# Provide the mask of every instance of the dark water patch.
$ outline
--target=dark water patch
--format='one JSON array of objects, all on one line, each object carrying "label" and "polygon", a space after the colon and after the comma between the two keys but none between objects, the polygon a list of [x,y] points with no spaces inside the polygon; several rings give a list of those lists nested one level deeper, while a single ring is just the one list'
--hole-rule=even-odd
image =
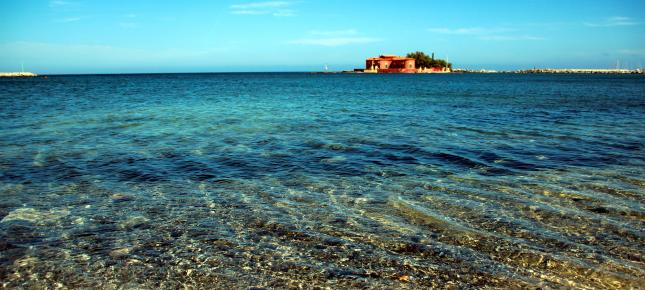
[{"label": "dark water patch", "polygon": [[116,170],[117,175],[118,173],[120,181],[143,182],[155,182],[164,181],[168,180],[167,175],[162,173],[157,172],[154,170],[147,171],[132,169],[123,169],[121,170]]},{"label": "dark water patch", "polygon": [[33,157],[29,156],[20,156],[11,160],[6,160],[5,168],[0,175],[6,182],[21,182],[26,184],[36,182],[63,182],[78,179],[90,174],[83,164],[73,158],[67,159],[63,157],[53,156],[49,155],[41,161],[34,161]]},{"label": "dark water patch", "polygon": [[418,160],[414,157],[410,155],[387,154],[386,154],[387,155],[383,156],[385,159],[396,162],[396,163],[405,164],[419,164]]},{"label": "dark water patch", "polygon": [[[511,164],[515,163],[519,170],[525,167],[533,168],[527,170],[540,169],[561,169],[572,166],[580,166],[601,167],[613,164],[620,164],[624,162],[624,156],[620,156],[609,154],[605,151],[590,152],[582,147],[573,147],[558,145],[555,146],[536,149],[518,148],[513,147],[500,149],[511,156]],[[517,160],[530,160],[531,164],[521,161]],[[503,161],[500,165],[504,165]]]},{"label": "dark water patch", "polygon": [[211,173],[196,173],[191,176],[191,179],[197,181],[203,181],[217,179],[218,177],[218,175]]},{"label": "dark water patch", "polygon": [[415,145],[407,144],[384,143],[378,143],[378,148],[384,151],[392,151],[404,153],[413,155],[419,152],[423,150]]},{"label": "dark water patch", "polygon": [[337,151],[339,152],[354,153],[359,154],[364,152],[364,151],[351,145],[352,143],[347,144],[341,143],[332,143],[316,140],[308,140],[301,146],[308,149],[319,150]]},{"label": "dark water patch", "polygon": [[363,164],[351,161],[347,161],[347,160],[335,162],[334,161],[330,162],[320,162],[326,159],[322,159],[318,162],[322,164],[319,165],[321,172],[325,174],[331,174],[341,176],[359,176],[367,174],[363,169]]},{"label": "dark water patch", "polygon": [[534,164],[520,161],[510,158],[503,157],[492,152],[483,152],[474,152],[478,158],[488,163],[489,164],[493,164],[505,167],[512,170],[525,171],[530,171],[537,170],[544,167],[537,165],[539,164]]},{"label": "dark water patch", "polygon": [[187,159],[183,159],[176,162],[174,170],[169,171],[174,173],[172,174],[185,175],[191,179],[199,181],[208,180],[215,178],[219,175],[221,175],[220,171],[216,170],[206,163],[198,161]]},{"label": "dark water patch", "polygon": [[279,147],[281,147],[279,143],[280,143],[279,139],[273,137],[269,137],[265,138],[262,138],[253,142],[255,146],[263,147],[267,147],[271,149],[275,149]]},{"label": "dark water patch", "polygon": [[262,163],[258,163],[256,159],[249,158],[245,158],[241,155],[225,155],[214,159],[217,167],[226,172],[226,176],[235,177],[243,177],[241,178],[250,177],[254,177],[266,171],[263,170],[268,170],[270,173],[270,168],[265,168]]},{"label": "dark water patch", "polygon": [[[386,146],[387,150],[376,150],[365,153],[366,157],[366,161],[379,165],[395,166],[423,164],[432,164],[442,166],[455,166],[460,169],[480,169],[487,174],[512,174],[514,171],[501,167],[494,163],[490,165],[484,162],[478,161],[476,157],[469,157],[443,152],[434,152],[414,146],[404,145]],[[529,167],[528,164],[523,164],[519,162],[514,162],[510,161],[509,164],[512,170],[514,165],[518,167],[524,166]]]},{"label": "dark water patch", "polygon": [[633,141],[634,142],[624,141],[623,142],[617,143],[612,143],[608,146],[610,146],[614,148],[630,152],[631,151],[639,151],[643,149],[643,144],[639,142]]},{"label": "dark water patch", "polygon": [[0,225],[0,251],[3,253],[0,256],[0,266],[4,269],[15,263],[16,260],[24,256],[29,250],[30,246],[41,244],[46,237],[46,235],[38,230],[33,224],[25,221],[12,221],[8,222],[4,221]]},{"label": "dark water patch", "polygon": [[473,168],[483,168],[488,167],[483,163],[481,163],[463,156],[453,154],[449,153],[440,152],[432,154],[432,156],[442,162],[448,163],[449,164],[453,164],[458,166],[472,169]]}]

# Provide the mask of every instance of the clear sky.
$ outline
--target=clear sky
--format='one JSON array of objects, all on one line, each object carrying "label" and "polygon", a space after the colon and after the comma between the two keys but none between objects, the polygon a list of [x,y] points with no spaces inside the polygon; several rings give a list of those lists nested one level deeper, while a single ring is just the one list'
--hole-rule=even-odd
[{"label": "clear sky", "polygon": [[302,71],[321,70],[326,63],[332,71],[364,66],[364,58],[381,54],[403,54],[418,50],[435,53],[437,57],[446,58],[458,68],[514,69],[539,67],[612,68],[619,62],[621,67],[637,68],[645,64],[645,0],[564,0],[436,1],[432,0],[408,1],[311,0],[247,1],[73,0],[0,0],[0,71],[19,71],[23,62],[26,71],[43,73],[192,72],[243,71]]}]

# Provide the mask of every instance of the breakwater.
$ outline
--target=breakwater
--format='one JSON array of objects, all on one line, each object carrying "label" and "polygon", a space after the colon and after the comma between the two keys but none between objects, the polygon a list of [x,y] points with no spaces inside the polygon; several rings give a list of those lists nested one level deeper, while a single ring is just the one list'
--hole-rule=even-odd
[{"label": "breakwater", "polygon": [[564,74],[642,74],[645,72],[641,69],[551,69],[547,68],[545,69],[535,69],[521,70],[511,71],[514,73],[541,73]]},{"label": "breakwater", "polygon": [[515,70],[505,71],[501,71],[485,69],[456,69],[452,72],[459,73],[504,73],[527,74],[644,74],[645,71],[641,69],[557,69],[543,68],[539,69],[535,68],[536,69]]}]

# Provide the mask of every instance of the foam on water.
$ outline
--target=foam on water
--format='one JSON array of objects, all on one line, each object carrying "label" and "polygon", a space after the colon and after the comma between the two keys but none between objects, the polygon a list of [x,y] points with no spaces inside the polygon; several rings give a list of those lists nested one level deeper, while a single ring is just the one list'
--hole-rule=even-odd
[{"label": "foam on water", "polygon": [[374,75],[246,74],[182,74],[174,75],[56,76],[47,78],[0,80],[0,279],[5,287],[135,288],[322,287],[425,288],[432,287],[517,287],[636,288],[645,283],[643,252],[644,192],[645,83],[642,76],[570,75]]}]

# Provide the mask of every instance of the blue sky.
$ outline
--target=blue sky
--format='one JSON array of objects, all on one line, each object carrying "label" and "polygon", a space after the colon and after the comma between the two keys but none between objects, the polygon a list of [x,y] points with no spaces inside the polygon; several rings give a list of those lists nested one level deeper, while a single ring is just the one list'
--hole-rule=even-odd
[{"label": "blue sky", "polygon": [[474,1],[404,1],[291,0],[269,1],[169,1],[30,0],[0,0],[0,71],[18,71],[23,62],[26,70],[40,73],[194,72],[241,71],[302,71],[321,70],[325,64],[335,70],[363,67],[365,58],[381,54],[401,54],[421,50],[452,61],[455,67],[468,68],[508,69],[542,67],[564,67],[607,68],[616,66],[636,68],[645,64],[645,1],[610,0]]}]

